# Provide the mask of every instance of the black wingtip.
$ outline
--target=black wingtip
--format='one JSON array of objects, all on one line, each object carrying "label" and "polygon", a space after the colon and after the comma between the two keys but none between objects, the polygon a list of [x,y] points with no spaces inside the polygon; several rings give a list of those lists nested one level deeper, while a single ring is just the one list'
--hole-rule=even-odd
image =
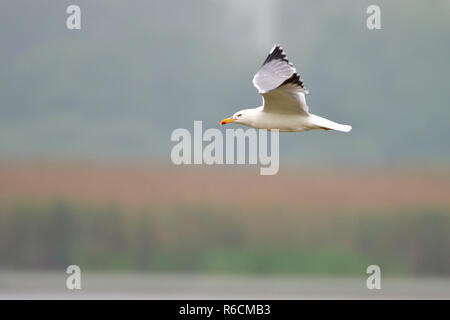
[{"label": "black wingtip", "polygon": [[[293,66],[291,62],[287,59],[286,55],[283,50],[283,49],[279,44],[275,44],[266,59],[262,65],[263,66],[268,63],[274,60],[281,60],[287,63],[291,66]],[[299,74],[297,73],[293,73],[290,77],[283,82],[280,86],[284,85],[289,84],[297,85],[303,89],[305,93],[308,93],[308,91],[304,86]]]},{"label": "black wingtip", "polygon": [[294,84],[299,86],[306,91],[305,86],[304,88],[303,82],[301,79],[299,74],[297,73],[293,73],[292,76],[285,80],[280,86],[282,86],[286,84]]},{"label": "black wingtip", "polygon": [[275,60],[282,60],[290,64],[291,64],[286,57],[286,55],[283,50],[281,46],[278,44],[276,44],[271,51],[262,65],[264,65],[269,62]]}]

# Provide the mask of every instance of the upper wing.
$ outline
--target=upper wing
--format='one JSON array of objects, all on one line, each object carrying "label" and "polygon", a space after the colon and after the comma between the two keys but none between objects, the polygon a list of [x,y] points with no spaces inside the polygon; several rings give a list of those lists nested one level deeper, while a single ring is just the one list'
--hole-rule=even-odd
[{"label": "upper wing", "polygon": [[263,97],[264,103],[264,111],[276,113],[303,113],[308,114],[308,107],[306,104],[305,95],[308,91],[304,87],[299,75],[296,73],[296,69],[288,60],[280,45],[276,45],[271,51],[261,67],[255,75],[253,79],[253,83]]}]

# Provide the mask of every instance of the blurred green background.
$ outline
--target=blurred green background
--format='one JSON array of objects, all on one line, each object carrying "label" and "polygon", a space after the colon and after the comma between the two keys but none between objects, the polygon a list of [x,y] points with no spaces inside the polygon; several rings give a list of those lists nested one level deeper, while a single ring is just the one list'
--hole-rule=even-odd
[{"label": "blurred green background", "polygon": [[378,215],[368,212],[311,218],[295,215],[294,210],[258,211],[251,222],[242,219],[239,211],[218,211],[211,208],[179,208],[175,210],[143,210],[131,215],[115,208],[104,208],[90,209],[61,202],[56,202],[49,206],[23,205],[1,211],[1,239],[0,251],[3,268],[48,269],[63,269],[72,264],[83,266],[84,270],[109,271],[137,271],[259,274],[264,273],[297,274],[359,275],[364,273],[367,266],[378,263],[387,275],[450,275],[450,261],[448,246],[450,242],[450,216],[446,210],[420,209],[404,212],[388,212]]},{"label": "blurred green background", "polygon": [[[218,273],[241,274],[362,275],[370,264],[380,265],[385,273],[395,275],[450,275],[450,151],[447,140],[450,136],[450,63],[450,1],[376,1],[381,8],[382,30],[367,30],[366,9],[373,1],[193,1],[40,1],[2,1],[0,13],[1,64],[0,81],[0,268],[4,270],[60,270],[74,263],[86,270]],[[314,132],[280,135],[280,178],[262,178],[254,167],[210,167],[203,170],[172,166],[170,133],[177,128],[192,129],[194,120],[203,120],[203,128],[217,127],[219,120],[246,106],[257,106],[262,103],[250,80],[275,42],[281,44],[301,75],[310,93],[307,97],[311,112],[353,126],[352,133]],[[82,23],[80,31],[66,30],[66,6],[75,3],[81,7]],[[290,176],[296,177],[298,184],[285,180]],[[321,187],[314,187],[320,178]]]}]

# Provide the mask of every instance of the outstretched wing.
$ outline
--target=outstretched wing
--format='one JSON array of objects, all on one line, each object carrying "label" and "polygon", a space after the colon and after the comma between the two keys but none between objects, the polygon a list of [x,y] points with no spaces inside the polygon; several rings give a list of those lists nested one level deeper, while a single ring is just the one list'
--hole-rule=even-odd
[{"label": "outstretched wing", "polygon": [[283,50],[279,45],[275,45],[261,67],[255,75],[253,79],[253,83],[263,97],[264,103],[264,111],[275,113],[299,113],[308,114],[308,107],[306,103],[305,96],[308,91],[304,87],[299,75],[296,73],[296,69],[288,60]]}]

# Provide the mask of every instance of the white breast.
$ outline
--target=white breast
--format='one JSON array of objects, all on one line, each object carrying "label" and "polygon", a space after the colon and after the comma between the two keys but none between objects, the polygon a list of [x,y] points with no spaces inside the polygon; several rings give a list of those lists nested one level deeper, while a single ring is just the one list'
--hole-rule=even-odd
[{"label": "white breast", "polygon": [[255,111],[251,124],[249,123],[250,126],[259,129],[277,129],[283,132],[296,131],[296,132],[301,131],[309,130],[317,128],[310,120],[310,118],[308,115],[298,114],[283,114],[264,112],[261,106],[256,113]]}]

